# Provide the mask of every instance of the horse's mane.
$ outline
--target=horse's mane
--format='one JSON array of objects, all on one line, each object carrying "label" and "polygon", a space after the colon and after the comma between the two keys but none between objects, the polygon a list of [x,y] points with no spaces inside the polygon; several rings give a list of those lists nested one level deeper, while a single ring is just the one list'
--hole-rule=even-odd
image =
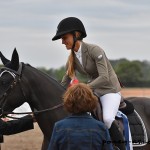
[{"label": "horse's mane", "polygon": [[59,86],[65,90],[65,89],[57,80],[46,73],[41,71],[41,70],[38,69],[34,67],[27,63],[28,64],[22,63],[23,64],[23,68],[27,67],[26,66],[33,71],[36,72],[41,75],[48,79],[55,84],[57,84],[57,86]]}]

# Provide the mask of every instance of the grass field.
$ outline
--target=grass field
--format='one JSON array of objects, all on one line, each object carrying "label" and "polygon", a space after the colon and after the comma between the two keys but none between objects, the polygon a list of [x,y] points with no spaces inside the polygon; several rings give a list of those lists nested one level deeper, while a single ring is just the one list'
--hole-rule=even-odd
[{"label": "grass field", "polygon": [[[40,150],[43,136],[40,129],[39,128],[37,123],[35,123],[35,129],[33,130],[28,131],[18,134],[9,136],[5,136],[4,139],[5,142],[2,145],[1,143],[2,150]],[[124,88],[121,92],[124,97],[131,97],[129,96],[138,97],[150,97],[150,88]]]}]

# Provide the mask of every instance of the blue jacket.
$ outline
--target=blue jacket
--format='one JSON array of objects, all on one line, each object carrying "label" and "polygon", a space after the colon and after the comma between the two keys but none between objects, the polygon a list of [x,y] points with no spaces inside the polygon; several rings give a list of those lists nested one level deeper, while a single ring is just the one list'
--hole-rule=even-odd
[{"label": "blue jacket", "polygon": [[101,122],[96,120],[88,114],[86,113],[85,113],[81,115],[72,115],[66,118],[55,123],[55,124],[52,135],[51,140],[49,145],[48,150],[113,150],[112,145],[111,143],[110,145],[110,136],[108,130],[104,124],[104,123]]}]

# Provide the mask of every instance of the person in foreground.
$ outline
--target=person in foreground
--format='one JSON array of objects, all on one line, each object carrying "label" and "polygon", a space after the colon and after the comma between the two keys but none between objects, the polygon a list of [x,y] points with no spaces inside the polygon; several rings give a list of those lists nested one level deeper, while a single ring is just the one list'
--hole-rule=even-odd
[{"label": "person in foreground", "polygon": [[119,141],[123,141],[124,141],[124,137],[123,136],[119,130],[119,128],[116,122],[115,123],[115,118],[117,114],[121,100],[121,96],[120,92],[121,90],[121,86],[117,76],[106,55],[103,49],[97,45],[83,42],[83,37],[84,39],[87,35],[85,28],[82,22],[82,21],[75,17],[68,17],[60,21],[60,22],[57,27],[57,31],[55,35],[52,39],[54,41],[60,39],[62,40],[62,44],[64,44],[65,45],[67,50],[71,50],[66,66],[66,72],[62,80],[61,84],[65,87],[67,88],[71,81],[72,82],[76,77],[76,71],[89,77],[89,81],[87,84],[99,97],[100,101],[102,105],[103,115],[103,120],[105,124],[109,130],[112,140],[113,141],[118,141],[116,144],[121,150],[125,150],[125,144]]},{"label": "person in foreground", "polygon": [[33,129],[34,127],[33,122],[35,122],[34,117],[33,115],[28,115],[26,116],[25,116],[18,120],[4,121],[1,119],[0,120],[0,143],[4,142],[3,141],[3,135],[10,135],[22,132],[28,130]]},{"label": "person in foreground", "polygon": [[94,108],[95,110],[98,101],[96,96],[95,96],[90,88],[86,84],[82,83],[78,83],[73,85],[67,89],[67,90],[63,95],[64,107],[70,114],[70,116],[66,117],[66,118],[55,123],[52,135],[48,149],[49,150],[102,150],[113,150],[112,143],[111,145],[109,133],[107,127],[102,122],[95,119],[90,115],[90,113]]}]

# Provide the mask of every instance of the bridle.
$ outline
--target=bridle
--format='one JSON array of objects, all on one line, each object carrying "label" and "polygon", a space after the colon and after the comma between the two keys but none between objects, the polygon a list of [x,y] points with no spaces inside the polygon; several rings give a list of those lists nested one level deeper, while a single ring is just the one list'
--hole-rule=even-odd
[{"label": "bridle", "polygon": [[22,86],[21,87],[21,83],[22,69],[23,65],[24,64],[20,63],[19,68],[17,72],[9,68],[5,67],[4,67],[0,70],[4,70],[0,73],[0,78],[4,73],[8,73],[13,77],[13,81],[9,87],[5,92],[0,98],[0,100],[2,99],[0,111],[0,117],[6,116],[10,118],[20,119],[21,118],[11,117],[7,115],[10,114],[15,114],[19,115],[24,114],[32,114],[37,115],[37,114],[49,111],[51,111],[63,106],[63,103],[61,103],[50,108],[44,109],[44,110],[29,112],[12,112],[4,111],[3,109],[7,101],[7,97],[12,91],[16,86],[18,83],[20,88],[24,99],[27,100],[25,93]]}]

